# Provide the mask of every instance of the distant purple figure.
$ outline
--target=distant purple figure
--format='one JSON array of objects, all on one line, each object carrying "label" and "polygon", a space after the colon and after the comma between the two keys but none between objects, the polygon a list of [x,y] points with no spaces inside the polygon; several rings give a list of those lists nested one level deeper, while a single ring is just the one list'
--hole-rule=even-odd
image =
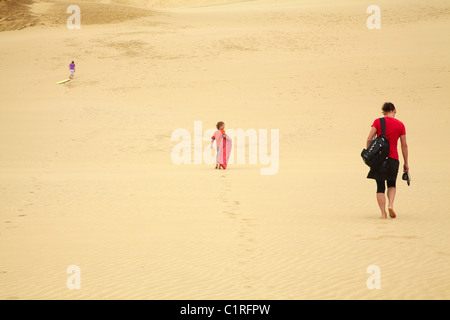
[{"label": "distant purple figure", "polygon": [[69,66],[70,72],[71,73],[69,77],[71,79],[75,78],[74,77],[75,71],[75,64],[73,60]]}]

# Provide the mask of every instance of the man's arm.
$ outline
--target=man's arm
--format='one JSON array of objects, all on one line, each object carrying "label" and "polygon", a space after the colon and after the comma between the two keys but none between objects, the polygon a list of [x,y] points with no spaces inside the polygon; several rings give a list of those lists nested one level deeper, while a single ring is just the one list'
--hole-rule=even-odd
[{"label": "man's arm", "polygon": [[404,172],[408,172],[409,171],[408,156],[408,146],[406,140],[406,135],[401,135],[403,136],[400,136],[401,143],[401,147],[404,161]]},{"label": "man's arm", "polygon": [[375,136],[377,133],[377,129],[374,127],[372,127],[368,137],[367,139],[366,148],[367,149]]}]

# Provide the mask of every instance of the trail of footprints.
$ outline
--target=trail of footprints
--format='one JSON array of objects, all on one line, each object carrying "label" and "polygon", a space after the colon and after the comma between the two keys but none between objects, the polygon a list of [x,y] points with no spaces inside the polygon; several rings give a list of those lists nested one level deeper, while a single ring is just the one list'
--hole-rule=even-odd
[{"label": "trail of footprints", "polygon": [[218,193],[217,199],[222,207],[222,212],[225,216],[234,221],[237,226],[236,239],[237,246],[240,250],[235,250],[238,257],[235,272],[239,274],[242,279],[241,283],[244,289],[254,289],[260,279],[254,275],[249,264],[253,261],[255,256],[262,254],[256,244],[256,242],[252,236],[252,229],[254,225],[253,219],[246,217],[242,211],[238,200],[234,200],[231,194],[231,186],[226,173],[221,173],[219,177],[221,186],[223,186]]},{"label": "trail of footprints", "polygon": [[[32,175],[31,180],[31,190],[27,191],[27,196],[22,204],[18,204],[17,213],[12,219],[5,220],[4,223],[9,225],[5,228],[8,229],[19,228],[14,223],[16,218],[23,218],[27,216],[27,212],[34,206],[33,200],[33,196],[40,192],[42,188],[42,184],[40,183],[39,179]],[[47,159],[42,166],[43,169],[48,169],[50,163],[53,159]],[[5,187],[1,189],[7,189]],[[57,154],[55,152],[55,157]]]}]

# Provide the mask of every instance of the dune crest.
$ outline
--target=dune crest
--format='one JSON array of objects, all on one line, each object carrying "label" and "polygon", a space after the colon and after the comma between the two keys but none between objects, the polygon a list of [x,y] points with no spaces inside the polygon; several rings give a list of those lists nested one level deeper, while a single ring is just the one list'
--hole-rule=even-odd
[{"label": "dune crest", "polygon": [[[238,0],[77,0],[80,2],[87,2],[94,3],[119,5],[123,5],[148,9],[162,9],[171,8],[190,7],[197,6],[214,5],[228,3],[243,2]],[[64,2],[74,2],[65,0]]]}]

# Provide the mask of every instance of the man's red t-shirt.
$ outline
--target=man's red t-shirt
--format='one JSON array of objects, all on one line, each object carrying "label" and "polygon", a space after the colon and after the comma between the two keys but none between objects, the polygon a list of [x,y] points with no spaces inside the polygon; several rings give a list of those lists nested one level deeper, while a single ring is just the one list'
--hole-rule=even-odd
[{"label": "man's red t-shirt", "polygon": [[[389,157],[395,159],[399,159],[398,151],[397,148],[397,144],[398,140],[401,136],[406,134],[406,130],[404,124],[400,121],[392,117],[385,117],[386,127],[386,136],[389,142],[390,148]],[[371,126],[377,129],[377,136],[381,136],[381,128],[380,119],[376,119]]]}]

